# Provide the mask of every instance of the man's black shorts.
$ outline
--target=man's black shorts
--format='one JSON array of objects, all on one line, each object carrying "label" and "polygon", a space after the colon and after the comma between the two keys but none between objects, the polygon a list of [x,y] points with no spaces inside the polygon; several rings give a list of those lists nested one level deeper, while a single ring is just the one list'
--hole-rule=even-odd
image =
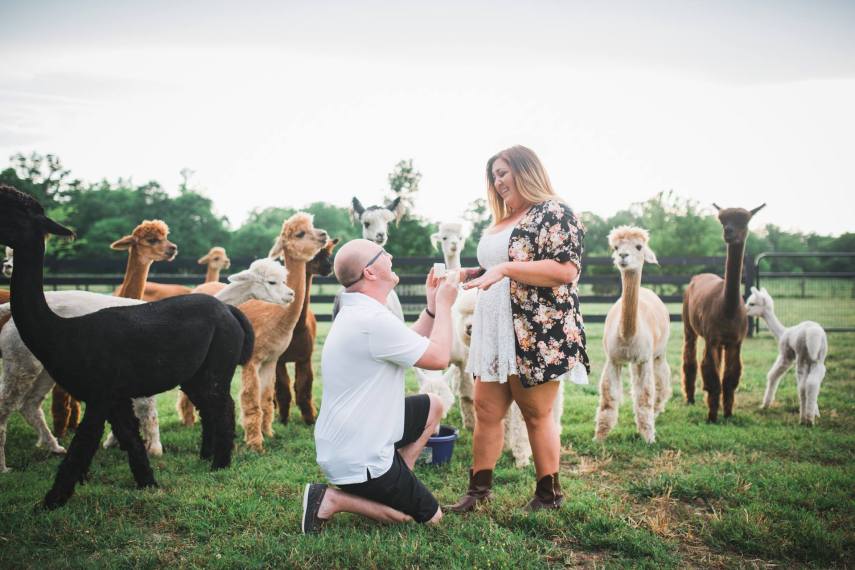
[{"label": "man's black shorts", "polygon": [[412,516],[415,521],[422,523],[429,521],[436,513],[439,508],[438,502],[406,465],[397,450],[415,441],[423,434],[429,414],[430,400],[427,394],[405,397],[404,432],[402,438],[395,445],[392,465],[389,470],[379,477],[373,479],[368,473],[368,480],[362,483],[339,485],[341,490],[388,506]]}]

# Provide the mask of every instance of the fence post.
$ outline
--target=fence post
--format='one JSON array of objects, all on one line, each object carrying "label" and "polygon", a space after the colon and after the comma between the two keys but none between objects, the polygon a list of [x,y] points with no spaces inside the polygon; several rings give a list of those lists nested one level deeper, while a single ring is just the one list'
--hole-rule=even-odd
[{"label": "fence post", "polygon": [[[752,285],[754,286],[755,277],[754,266],[753,262],[746,256],[743,260],[743,273],[745,285],[743,299],[745,302],[750,294]],[[748,317],[748,336],[754,336],[755,328],[755,319],[752,317]]]}]

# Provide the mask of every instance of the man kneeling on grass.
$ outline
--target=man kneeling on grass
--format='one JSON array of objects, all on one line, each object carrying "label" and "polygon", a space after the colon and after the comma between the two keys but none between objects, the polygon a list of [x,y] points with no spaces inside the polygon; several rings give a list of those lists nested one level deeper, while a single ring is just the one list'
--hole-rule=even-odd
[{"label": "man kneeling on grass", "polygon": [[439,423],[442,413],[441,400],[433,395],[404,396],[404,372],[410,366],[436,370],[448,367],[452,339],[451,308],[458,293],[453,273],[451,281],[436,278],[432,270],[426,279],[427,307],[410,329],[385,307],[386,298],[398,282],[398,277],[392,269],[392,257],[374,242],[359,239],[348,242],[338,252],[334,265],[335,277],[346,288],[341,297],[341,308],[327,336],[322,353],[323,396],[315,432],[317,461],[327,478],[338,489],[322,484],[306,484],[303,501],[302,531],[315,534],[326,521],[338,512],[356,513],[383,522],[404,522],[437,523],[443,517],[438,502],[412,472],[416,459]]}]

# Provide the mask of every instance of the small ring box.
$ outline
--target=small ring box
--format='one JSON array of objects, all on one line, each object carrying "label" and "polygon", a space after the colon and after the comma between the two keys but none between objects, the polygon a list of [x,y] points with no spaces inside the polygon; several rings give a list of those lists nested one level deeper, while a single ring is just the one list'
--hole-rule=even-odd
[{"label": "small ring box", "polygon": [[444,278],[447,273],[446,265],[443,263],[434,263],[433,268],[433,273],[436,278]]}]

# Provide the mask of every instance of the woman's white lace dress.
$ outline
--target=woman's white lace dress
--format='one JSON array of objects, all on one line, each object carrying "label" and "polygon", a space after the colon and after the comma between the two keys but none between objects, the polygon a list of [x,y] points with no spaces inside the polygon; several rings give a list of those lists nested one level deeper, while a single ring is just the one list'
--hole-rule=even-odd
[{"label": "woman's white lace dress", "polygon": [[[516,344],[511,305],[509,278],[505,277],[485,291],[479,292],[473,320],[470,351],[466,371],[485,381],[507,382],[507,376],[517,374],[516,357]],[[483,234],[477,249],[477,258],[480,266],[488,269],[500,263],[509,261],[508,253],[510,236],[515,226],[512,225],[494,234]]]}]

